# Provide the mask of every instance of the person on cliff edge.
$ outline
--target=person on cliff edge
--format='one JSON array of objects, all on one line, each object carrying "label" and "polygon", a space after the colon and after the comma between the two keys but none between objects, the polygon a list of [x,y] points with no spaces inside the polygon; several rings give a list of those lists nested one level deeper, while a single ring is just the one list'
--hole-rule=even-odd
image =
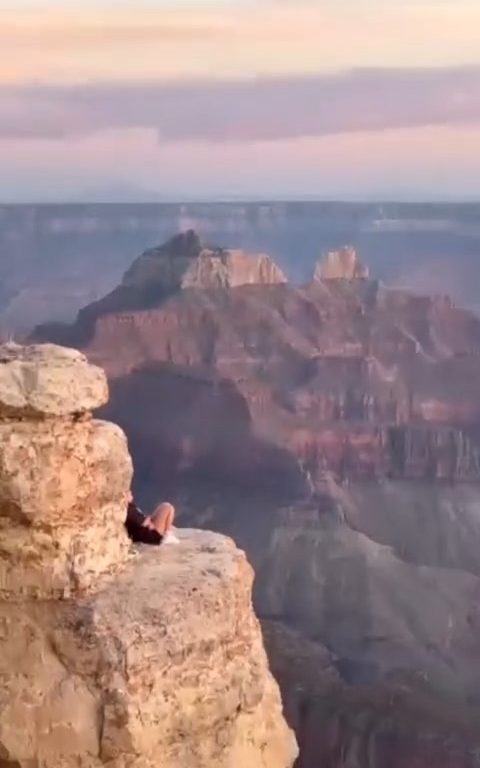
[{"label": "person on cliff edge", "polygon": [[125,524],[128,536],[134,543],[142,543],[154,545],[158,545],[162,543],[178,543],[179,541],[173,532],[173,524],[175,516],[175,509],[173,505],[167,502],[163,502],[159,504],[151,515],[146,515],[138,508],[133,499],[132,493],[130,493]]}]

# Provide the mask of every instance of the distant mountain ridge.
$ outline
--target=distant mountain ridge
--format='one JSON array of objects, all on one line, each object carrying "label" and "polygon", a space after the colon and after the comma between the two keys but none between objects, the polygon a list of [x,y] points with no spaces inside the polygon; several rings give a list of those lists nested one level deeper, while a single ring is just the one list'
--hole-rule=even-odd
[{"label": "distant mountain ridge", "polygon": [[480,205],[458,205],[309,202],[237,202],[217,203],[80,204],[64,205],[0,205],[0,335],[26,333],[36,324],[50,320],[71,322],[79,309],[111,291],[136,256],[179,232],[194,228],[207,242],[225,243],[237,249],[270,254],[289,278],[299,285],[310,279],[316,259],[322,254],[349,242],[361,254],[376,276],[391,285],[398,285],[426,293],[448,293],[463,306],[478,307],[477,283],[480,277]]}]

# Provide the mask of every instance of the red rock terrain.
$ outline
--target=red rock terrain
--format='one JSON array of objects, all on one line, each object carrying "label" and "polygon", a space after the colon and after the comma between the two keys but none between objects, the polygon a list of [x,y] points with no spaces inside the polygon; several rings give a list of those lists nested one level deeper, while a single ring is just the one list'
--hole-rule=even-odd
[{"label": "red rock terrain", "polygon": [[[373,279],[351,248],[330,255],[307,287],[292,286],[267,256],[204,247],[191,231],[140,257],[114,292],[81,311],[74,326],[43,326],[35,337],[78,346],[108,371],[112,398],[106,414],[126,429],[135,461],[137,490],[147,502],[161,493],[180,498],[183,518],[233,534],[248,553],[257,571],[256,603],[260,614],[301,637],[293,658],[309,650],[297,678],[284,673],[286,659],[293,659],[278,630],[270,633],[271,661],[284,687],[288,711],[301,740],[301,768],[467,768],[480,764],[479,741],[469,725],[480,702],[480,621],[477,604],[480,588],[480,479],[480,320],[443,297],[429,297],[387,288]],[[317,646],[327,650],[334,687],[312,673],[318,670]]]}]

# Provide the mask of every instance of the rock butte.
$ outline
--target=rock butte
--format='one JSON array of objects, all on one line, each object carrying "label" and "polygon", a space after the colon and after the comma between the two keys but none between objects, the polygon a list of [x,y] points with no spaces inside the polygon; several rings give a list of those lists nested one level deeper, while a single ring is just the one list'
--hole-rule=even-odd
[{"label": "rock butte", "polygon": [[[154,244],[163,242],[177,229],[197,228],[221,246],[248,243],[289,263],[298,280],[306,279],[316,253],[335,246],[332,235],[338,244],[350,242],[356,232],[368,249],[387,283],[400,280],[404,285],[431,286],[431,290],[452,292],[460,305],[479,306],[477,286],[480,279],[480,260],[473,255],[480,252],[480,234],[471,226],[471,217],[480,217],[480,207],[448,205],[330,204],[323,202],[272,202],[252,203],[238,201],[212,204],[205,203],[126,205],[60,205],[0,206],[0,253],[0,332],[28,333],[37,324],[54,320],[72,322],[79,309],[109,291],[135,255]],[[444,228],[440,235],[438,221]]]},{"label": "rock butte", "polygon": [[158,285],[169,291],[182,288],[210,288],[232,287],[250,284],[275,284],[287,282],[286,277],[270,257],[265,254],[251,254],[246,251],[207,247],[203,245],[198,235],[192,229],[175,237],[162,246],[147,251],[134,262],[123,278],[122,285],[126,287],[134,287]]},{"label": "rock butte", "polygon": [[347,246],[339,250],[330,252],[322,259],[318,263],[315,269],[314,275],[314,279],[321,280],[344,279],[344,280],[365,279],[369,279],[369,270],[367,266],[362,263],[356,251],[353,247]]},{"label": "rock butte", "polygon": [[[252,569],[231,540],[209,532],[182,531],[180,546],[134,549],[122,528],[132,471],[126,440],[119,427],[90,418],[90,407],[105,399],[105,381],[78,353],[52,346],[0,347],[0,670],[0,765],[9,768],[159,768],[243,768],[290,768],[296,756],[296,743],[283,718],[278,688],[269,671],[259,626],[251,606]],[[11,376],[16,363],[22,375]],[[69,390],[75,379],[75,399]]]}]

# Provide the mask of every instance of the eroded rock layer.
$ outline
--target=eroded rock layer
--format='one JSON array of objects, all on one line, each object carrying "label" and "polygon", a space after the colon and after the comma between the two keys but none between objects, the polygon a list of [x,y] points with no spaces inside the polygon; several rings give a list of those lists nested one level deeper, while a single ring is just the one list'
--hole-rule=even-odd
[{"label": "eroded rock layer", "polygon": [[94,588],[97,577],[106,570],[115,571],[129,559],[129,546],[122,529],[125,508],[132,475],[132,465],[124,434],[117,425],[91,419],[90,409],[107,401],[107,384],[104,372],[90,365],[81,353],[50,345],[25,347],[8,345],[0,350],[0,599],[15,601],[22,597],[53,598],[67,596],[73,591]]},{"label": "eroded rock layer", "polygon": [[[295,634],[306,649],[302,675],[284,672],[297,669],[289,644],[271,633],[269,647],[302,748],[301,768],[392,768],[432,768],[432,764],[457,768],[477,767],[480,743],[470,725],[480,714],[478,620],[480,528],[480,320],[442,296],[425,296],[386,287],[372,279],[356,254],[347,249],[332,253],[307,287],[259,282],[230,288],[182,287],[166,296],[153,288],[145,301],[134,286],[124,286],[82,312],[74,326],[38,329],[42,338],[67,340],[87,351],[92,360],[106,366],[113,396],[106,412],[127,431],[136,463],[136,484],[147,503],[163,488],[178,500],[184,519],[234,535],[251,558],[257,574],[255,601],[262,618]],[[337,680],[331,708],[331,673]],[[329,674],[317,675],[327,657]]]},{"label": "eroded rock layer", "polygon": [[23,348],[10,345],[0,349],[0,526],[0,764],[6,768],[159,768],[210,768],[291,768],[297,752],[294,737],[283,719],[279,690],[269,672],[260,629],[251,605],[252,569],[231,540],[208,532],[183,531],[178,546],[133,548],[123,527],[132,471],[126,440],[119,427],[92,419],[88,409],[106,399],[106,383],[103,373],[89,365],[81,354],[52,346]]},{"label": "eroded rock layer", "polygon": [[330,251],[324,258],[320,260],[315,269],[314,279],[319,280],[343,280],[366,279],[369,277],[369,270],[367,266],[362,263],[356,251],[353,247],[348,246],[336,251]]},{"label": "eroded rock layer", "polygon": [[157,285],[167,291],[191,287],[207,289],[212,288],[225,288],[248,284],[274,284],[287,282],[284,274],[267,254],[250,254],[245,251],[210,247],[203,245],[195,231],[190,230],[175,237],[164,245],[147,251],[138,258],[124,275],[122,285],[127,288]]},{"label": "eroded rock layer", "polygon": [[96,590],[86,597],[50,602],[0,603],[0,754],[9,766],[86,767],[177,768],[188,766],[290,768],[296,753],[294,738],[283,720],[278,689],[268,671],[260,630],[251,607],[252,572],[243,556],[228,539],[214,534],[190,531],[181,533],[181,545],[161,550],[143,549],[115,579],[103,575],[97,582]]}]

